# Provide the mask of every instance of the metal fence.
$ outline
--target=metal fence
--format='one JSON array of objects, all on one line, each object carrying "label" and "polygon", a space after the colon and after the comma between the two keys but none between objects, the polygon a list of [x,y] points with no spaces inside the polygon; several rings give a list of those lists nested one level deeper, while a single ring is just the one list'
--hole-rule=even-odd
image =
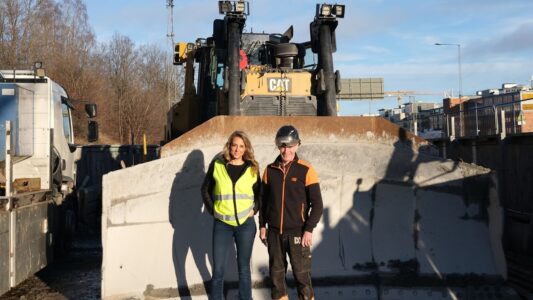
[{"label": "metal fence", "polygon": [[521,109],[521,102],[526,100],[519,100],[506,103],[480,106],[475,105],[474,107],[465,109],[453,114],[448,114],[443,118],[445,122],[445,132],[448,137],[460,138],[461,137],[472,137],[483,136],[506,135],[522,133],[525,122],[523,112]]}]

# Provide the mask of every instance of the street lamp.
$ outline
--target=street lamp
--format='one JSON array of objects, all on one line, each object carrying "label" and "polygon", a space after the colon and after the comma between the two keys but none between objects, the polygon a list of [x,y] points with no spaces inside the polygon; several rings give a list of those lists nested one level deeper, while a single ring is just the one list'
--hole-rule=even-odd
[{"label": "street lamp", "polygon": [[[445,43],[435,43],[435,45],[440,46],[457,46],[458,52],[458,63],[459,83],[459,100],[462,100],[462,80],[461,59],[461,45],[459,44]],[[475,102],[475,109],[476,129],[476,136],[479,135],[478,115],[477,100]],[[461,135],[463,134],[463,130],[464,126],[462,126],[462,117],[461,120]]]},{"label": "street lamp", "polygon": [[460,44],[444,43],[435,43],[435,45],[440,46],[457,46],[458,52],[458,64],[459,82],[459,99],[463,98],[462,97],[462,80],[461,61],[461,46]]}]

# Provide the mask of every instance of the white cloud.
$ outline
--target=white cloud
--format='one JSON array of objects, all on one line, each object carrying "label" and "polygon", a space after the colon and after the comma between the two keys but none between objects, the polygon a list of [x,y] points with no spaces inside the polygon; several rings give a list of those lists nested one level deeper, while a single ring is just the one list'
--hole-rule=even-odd
[{"label": "white cloud", "polygon": [[492,39],[480,39],[474,42],[471,46],[466,49],[465,54],[471,58],[478,60],[484,58],[490,58],[501,59],[502,55],[511,54],[515,54],[523,52],[531,59],[531,53],[533,49],[533,21],[529,21],[518,25],[513,30],[491,38]]},{"label": "white cloud", "polygon": [[366,45],[368,46],[363,46],[362,49],[372,54],[385,54],[390,53],[389,49],[382,47],[374,46]]},{"label": "white cloud", "polygon": [[344,63],[349,62],[361,61],[365,59],[365,56],[359,54],[353,53],[335,53],[334,56],[334,60],[336,64],[340,64]]}]

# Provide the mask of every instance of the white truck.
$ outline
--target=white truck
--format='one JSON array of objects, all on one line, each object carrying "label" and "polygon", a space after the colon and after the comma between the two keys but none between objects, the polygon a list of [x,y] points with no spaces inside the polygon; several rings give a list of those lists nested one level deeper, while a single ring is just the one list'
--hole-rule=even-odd
[{"label": "white truck", "polygon": [[[75,164],[76,148],[74,141],[72,118],[72,109],[67,92],[58,84],[46,76],[40,65],[36,64],[33,70],[0,70],[0,268],[0,295],[4,293],[44,267],[52,258],[54,249],[60,249],[74,223],[74,207],[73,191],[76,174]],[[97,139],[97,123],[90,120],[89,140]],[[85,106],[89,117],[96,116],[96,105],[90,104]]]}]

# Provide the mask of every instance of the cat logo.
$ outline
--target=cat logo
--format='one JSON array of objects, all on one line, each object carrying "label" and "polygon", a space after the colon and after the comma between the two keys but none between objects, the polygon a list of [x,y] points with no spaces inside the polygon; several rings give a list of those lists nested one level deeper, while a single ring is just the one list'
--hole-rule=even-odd
[{"label": "cat logo", "polygon": [[268,88],[268,92],[290,92],[291,90],[291,79],[289,78],[267,78]]}]

